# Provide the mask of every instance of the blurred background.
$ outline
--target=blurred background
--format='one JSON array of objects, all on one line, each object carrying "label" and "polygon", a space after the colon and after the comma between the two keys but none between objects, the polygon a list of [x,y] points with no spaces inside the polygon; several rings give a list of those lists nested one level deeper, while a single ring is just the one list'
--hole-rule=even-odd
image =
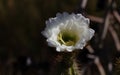
[{"label": "blurred background", "polygon": [[[87,17],[91,20],[90,27],[94,29],[96,31],[95,35],[89,43],[89,45],[81,51],[79,52],[77,60],[78,60],[78,64],[83,66],[78,66],[82,72],[83,73],[79,75],[120,75],[120,22],[120,1],[118,0],[0,0],[0,75],[60,75],[58,71],[57,66],[54,64],[58,64],[55,62],[61,58],[59,56],[55,57],[59,54],[55,51],[55,48],[48,47],[46,40],[42,34],[41,35],[41,31],[43,31],[45,27],[45,21],[49,19],[51,17],[55,17],[56,13],[61,12],[76,13],[80,13]],[[99,58],[99,61],[93,58],[95,57]]]}]

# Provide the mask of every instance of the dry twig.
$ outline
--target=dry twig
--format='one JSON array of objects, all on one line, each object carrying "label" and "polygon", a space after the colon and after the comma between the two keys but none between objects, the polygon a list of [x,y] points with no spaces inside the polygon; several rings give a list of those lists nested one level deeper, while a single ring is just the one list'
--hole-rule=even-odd
[{"label": "dry twig", "polygon": [[86,46],[86,47],[90,53],[94,53],[94,49],[90,46],[92,45],[90,45]]},{"label": "dry twig", "polygon": [[88,0],[82,0],[81,4],[81,8],[85,9],[84,8],[86,7],[87,3]]},{"label": "dry twig", "polygon": [[119,13],[115,10],[114,9],[113,14],[119,23],[120,23],[120,17]]},{"label": "dry twig", "polygon": [[104,27],[101,39],[103,39],[101,40],[105,39],[108,29],[110,21],[110,17],[111,15],[108,11],[108,13],[105,19]]},{"label": "dry twig", "polygon": [[90,15],[87,15],[87,16],[90,20],[94,22],[103,23],[103,19],[102,18]]},{"label": "dry twig", "polygon": [[[92,55],[89,54],[88,57],[92,59],[94,59],[94,63],[95,63],[101,75],[106,75],[105,71],[100,61],[98,56]],[[89,45],[88,44],[87,48],[90,53],[94,53],[94,49]]]},{"label": "dry twig", "polygon": [[117,50],[120,51],[120,42],[119,37],[118,37],[116,32],[111,25],[110,27],[109,25],[109,30],[114,40]]},{"label": "dry twig", "polygon": [[94,59],[94,63],[95,63],[100,73],[100,75],[106,75],[105,71],[101,63],[100,64],[100,60],[99,57],[95,56],[96,55],[91,55],[89,54],[88,56],[89,58]]}]

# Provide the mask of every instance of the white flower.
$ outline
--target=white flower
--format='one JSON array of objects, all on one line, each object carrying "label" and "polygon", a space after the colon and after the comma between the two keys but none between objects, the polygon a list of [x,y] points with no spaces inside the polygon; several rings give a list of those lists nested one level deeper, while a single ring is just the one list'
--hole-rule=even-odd
[{"label": "white flower", "polygon": [[65,12],[61,14],[59,13],[57,14],[55,18],[51,18],[47,21],[46,22],[46,27],[44,31],[42,33],[47,39],[48,45],[52,47],[56,47],[56,49],[59,53],[60,52],[66,51],[71,52],[76,49],[83,49],[83,48],[86,44],[86,42],[90,40],[93,36],[94,34],[94,30],[90,28],[89,27],[89,20],[90,19],[86,18],[80,14],[76,14],[72,13],[73,14],[69,14]]}]

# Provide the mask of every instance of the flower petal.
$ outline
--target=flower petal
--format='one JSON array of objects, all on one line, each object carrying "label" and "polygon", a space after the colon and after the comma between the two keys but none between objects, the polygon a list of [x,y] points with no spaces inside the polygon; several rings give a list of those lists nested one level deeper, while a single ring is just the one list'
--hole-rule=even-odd
[{"label": "flower petal", "polygon": [[[89,28],[89,24],[90,22],[88,18],[86,18],[80,14],[76,14],[72,13],[73,14],[69,14],[66,12],[62,13],[61,15],[61,13],[57,13],[55,18],[51,18],[47,21],[46,22],[46,27],[44,31],[42,33],[47,39],[48,45],[52,47],[56,47],[56,51],[61,52],[65,51],[70,52],[71,52],[76,49],[84,49],[82,48],[86,45],[87,41],[89,41],[93,36],[95,32],[93,29]],[[71,43],[71,42],[73,43],[68,45],[68,43]],[[58,35],[61,34],[61,36]]]}]

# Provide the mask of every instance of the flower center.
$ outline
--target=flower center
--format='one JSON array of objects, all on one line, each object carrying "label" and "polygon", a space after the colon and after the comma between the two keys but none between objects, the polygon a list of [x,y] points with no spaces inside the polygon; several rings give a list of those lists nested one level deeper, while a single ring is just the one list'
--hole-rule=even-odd
[{"label": "flower center", "polygon": [[78,35],[76,35],[78,34],[73,31],[67,30],[63,30],[65,31],[61,31],[58,35],[57,39],[60,43],[65,45],[68,46],[74,46],[79,39]]}]

